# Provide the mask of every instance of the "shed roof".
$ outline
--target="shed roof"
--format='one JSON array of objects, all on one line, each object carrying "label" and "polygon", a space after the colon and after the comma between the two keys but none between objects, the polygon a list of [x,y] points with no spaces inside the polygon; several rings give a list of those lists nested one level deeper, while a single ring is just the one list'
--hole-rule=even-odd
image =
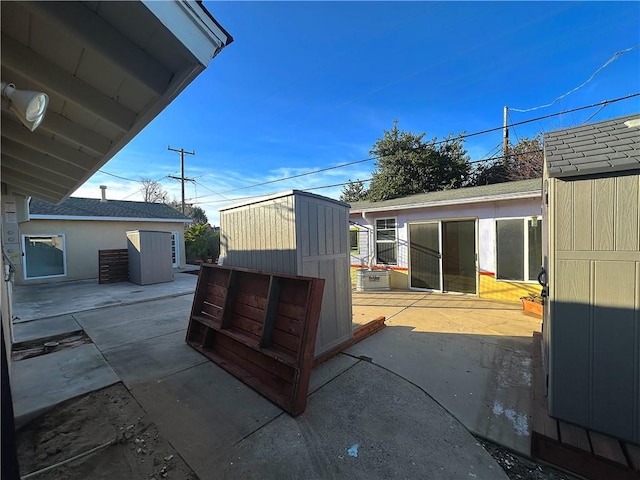
[{"label": "shed roof", "polygon": [[351,203],[351,212],[396,210],[414,208],[449,205],[467,203],[473,203],[520,198],[533,198],[541,196],[542,179],[530,179],[521,181],[509,182],[473,187],[469,187],[440,191],[417,194],[383,201],[371,202],[372,201],[355,202]]},{"label": "shed roof", "polygon": [[547,169],[549,177],[566,177],[590,174],[626,171],[640,168],[640,113],[627,116],[587,125],[549,132],[544,135],[544,147]]},{"label": "shed roof", "polygon": [[116,200],[108,200],[104,202],[99,199],[70,197],[58,205],[32,197],[29,205],[30,219],[89,220],[132,220],[161,221],[191,223],[192,219],[166,204],[145,202]]}]

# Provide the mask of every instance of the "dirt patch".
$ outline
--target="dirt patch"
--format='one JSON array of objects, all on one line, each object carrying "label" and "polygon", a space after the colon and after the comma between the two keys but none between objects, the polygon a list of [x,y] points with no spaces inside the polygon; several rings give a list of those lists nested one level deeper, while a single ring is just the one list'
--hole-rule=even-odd
[{"label": "dirt patch", "polygon": [[58,335],[19,344],[14,347],[12,353],[12,361],[17,361],[35,357],[62,350],[76,347],[83,344],[92,343],[91,340],[84,331],[80,331],[70,334]]},{"label": "dirt patch", "polygon": [[510,480],[582,480],[578,477],[544,464],[537,463],[515,454],[508,450],[500,446],[482,439],[478,439],[484,448],[491,454],[494,459],[506,473]]},{"label": "dirt patch", "polygon": [[29,474],[82,454],[100,446],[107,445],[93,453],[33,477],[37,479],[63,479],[67,480],[140,478],[145,479],[197,479],[197,477],[168,442],[160,435],[155,424],[145,417],[145,412],[121,383],[64,403],[31,422],[18,433],[18,453],[21,475]]}]

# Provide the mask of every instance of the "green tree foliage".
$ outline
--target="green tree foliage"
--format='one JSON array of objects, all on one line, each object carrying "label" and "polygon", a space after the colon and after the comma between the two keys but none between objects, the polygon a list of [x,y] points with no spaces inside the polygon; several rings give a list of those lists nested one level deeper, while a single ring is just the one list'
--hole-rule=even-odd
[{"label": "green tree foliage", "polygon": [[185,230],[185,246],[187,263],[196,263],[197,259],[206,262],[210,259],[214,261],[218,258],[220,251],[220,236],[219,231],[215,231],[210,225],[194,223]]},{"label": "green tree foliage", "polygon": [[501,157],[491,162],[485,162],[478,164],[472,174],[469,185],[483,185],[536,178],[541,178],[543,171],[543,149],[542,140],[539,136],[532,139],[526,137],[519,140],[517,144],[509,147],[506,158]]},{"label": "green tree foliage", "polygon": [[468,179],[471,168],[467,154],[461,139],[450,136],[441,141],[434,138],[430,141],[424,141],[425,133],[417,134],[398,130],[396,120],[392,129],[383,133],[383,137],[377,140],[369,153],[377,159],[376,166],[367,196],[369,200],[376,201],[400,197],[412,194],[462,187]]},{"label": "green tree foliage", "polygon": [[[203,209],[197,206],[190,204],[185,204],[185,215],[193,219],[194,223],[199,224],[208,224],[208,219]],[[182,211],[181,203],[175,199],[168,203],[168,205],[180,212]]]},{"label": "green tree foliage", "polygon": [[364,182],[359,180],[353,181],[349,180],[348,185],[344,186],[341,194],[339,200],[345,202],[355,202],[365,200],[367,196],[367,191],[364,186]]}]

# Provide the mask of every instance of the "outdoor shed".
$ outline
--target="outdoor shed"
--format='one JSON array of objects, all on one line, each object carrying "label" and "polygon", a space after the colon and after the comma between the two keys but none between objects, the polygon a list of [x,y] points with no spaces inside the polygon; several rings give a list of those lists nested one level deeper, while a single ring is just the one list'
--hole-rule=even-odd
[{"label": "outdoor shed", "polygon": [[220,210],[221,238],[221,262],[225,265],[282,273],[323,278],[325,282],[321,313],[316,340],[315,355],[319,355],[350,339],[352,335],[352,310],[349,265],[348,224],[349,205],[329,198],[294,190],[259,199],[254,201]]},{"label": "outdoor shed", "polygon": [[640,443],[640,114],[602,122],[548,133],[544,137],[545,167],[543,187],[543,204],[545,223],[544,265],[549,298],[544,313],[544,348],[545,366],[548,376],[548,411],[554,417],[631,442]]},{"label": "outdoor shed", "polygon": [[129,280],[133,283],[140,285],[144,285],[167,282],[174,280],[171,259],[171,233],[169,232],[142,230],[135,230],[126,232],[127,238],[127,242],[129,266]]}]

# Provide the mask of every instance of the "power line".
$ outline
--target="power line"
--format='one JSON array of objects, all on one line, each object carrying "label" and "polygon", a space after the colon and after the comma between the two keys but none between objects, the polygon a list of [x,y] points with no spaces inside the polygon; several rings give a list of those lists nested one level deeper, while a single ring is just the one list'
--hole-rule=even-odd
[{"label": "power line", "polygon": [[[361,163],[378,160],[377,156],[315,170],[303,173],[259,183],[220,192],[213,192],[217,195],[220,195],[257,187],[323,172]],[[546,115],[523,121],[507,124],[506,127],[514,128],[513,127],[530,123],[565,114],[583,110],[599,106],[605,106],[625,100],[640,96],[640,93],[633,93],[625,96],[599,102],[588,105]],[[469,134],[463,134],[456,137],[454,139],[450,138],[434,142],[430,145],[434,146],[450,142],[453,140],[461,140],[501,130],[506,126],[502,126],[496,127]],[[205,195],[199,198],[206,198],[213,195]],[[484,161],[487,159],[483,159],[472,163],[476,163],[480,161]],[[502,156],[493,158],[504,158],[504,154]],[[194,199],[187,199],[190,201]]]},{"label": "power line", "polygon": [[587,84],[602,70],[614,61],[623,54],[635,49],[640,48],[640,45],[636,45],[621,51],[616,52],[611,58],[600,67],[583,83],[560,96],[555,99],[551,102],[547,104],[535,107],[524,109],[511,108],[511,110],[520,113],[524,113],[552,106],[558,101],[567,96],[573,93],[581,88]]}]

